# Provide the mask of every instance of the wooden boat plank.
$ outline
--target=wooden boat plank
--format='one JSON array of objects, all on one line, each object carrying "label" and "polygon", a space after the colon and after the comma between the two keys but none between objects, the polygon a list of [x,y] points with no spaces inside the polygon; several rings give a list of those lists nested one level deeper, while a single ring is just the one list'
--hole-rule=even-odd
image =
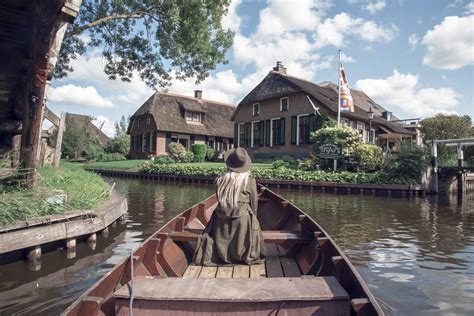
[{"label": "wooden boat plank", "polygon": [[249,278],[250,276],[250,266],[248,265],[235,265],[233,271],[233,278]]},{"label": "wooden boat plank", "polygon": [[271,257],[267,257],[265,261],[265,265],[267,277],[270,278],[280,277],[284,277],[284,275],[283,271],[279,257],[273,256]]},{"label": "wooden boat plank", "polygon": [[211,267],[203,266],[199,275],[199,278],[215,278],[217,271],[217,267]]},{"label": "wooden boat plank", "polygon": [[259,264],[255,264],[250,266],[250,278],[264,278],[266,277],[265,264],[263,263]]},{"label": "wooden boat plank", "polygon": [[299,268],[296,262],[293,258],[281,257],[280,259],[281,263],[284,273],[285,277],[297,277],[301,276],[301,273]]},{"label": "wooden boat plank", "polygon": [[232,278],[233,272],[233,267],[229,266],[220,266],[217,271],[216,278]]},{"label": "wooden boat plank", "polygon": [[189,265],[182,277],[185,278],[198,278],[200,274],[202,267],[202,266]]}]

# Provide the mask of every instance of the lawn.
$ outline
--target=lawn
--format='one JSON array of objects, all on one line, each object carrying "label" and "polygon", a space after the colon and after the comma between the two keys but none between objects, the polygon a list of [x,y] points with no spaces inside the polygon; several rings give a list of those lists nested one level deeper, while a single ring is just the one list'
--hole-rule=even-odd
[{"label": "lawn", "polygon": [[[124,160],[122,161],[96,162],[94,162],[85,164],[81,164],[84,168],[99,169],[126,170],[133,171],[137,171],[142,163],[147,160]],[[200,167],[222,167],[226,165],[222,162],[204,162],[200,163],[176,163],[171,165],[189,166]],[[272,166],[271,164],[259,163],[254,163],[253,166],[255,168],[271,168]]]}]

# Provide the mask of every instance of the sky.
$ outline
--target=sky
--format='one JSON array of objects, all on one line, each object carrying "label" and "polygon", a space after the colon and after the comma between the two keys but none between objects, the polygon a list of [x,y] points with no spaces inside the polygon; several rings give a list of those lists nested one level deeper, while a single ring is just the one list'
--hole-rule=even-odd
[{"label": "sky", "polygon": [[[253,1],[233,0],[223,21],[223,26],[235,32],[233,45],[227,53],[228,63],[217,67],[206,80],[198,85],[191,79],[184,81],[174,80],[167,91],[192,96],[197,88],[203,91],[203,98],[237,105],[272,69],[278,60],[286,66],[288,75],[305,79],[315,83],[326,81],[337,82],[338,70],[338,50],[342,48],[342,61],[351,88],[361,90],[400,118],[424,118],[440,113],[452,113],[474,117],[474,3],[466,0],[335,0]],[[56,113],[67,112],[94,116],[96,124],[102,125],[105,133],[112,136],[114,132],[113,125],[123,115],[132,115],[153,93],[153,89],[146,86],[137,76],[130,83],[108,79],[103,70],[105,64],[99,48],[94,48],[72,62],[74,70],[67,78],[53,81],[47,96],[47,104]],[[87,42],[88,38],[85,33],[83,37]]]}]

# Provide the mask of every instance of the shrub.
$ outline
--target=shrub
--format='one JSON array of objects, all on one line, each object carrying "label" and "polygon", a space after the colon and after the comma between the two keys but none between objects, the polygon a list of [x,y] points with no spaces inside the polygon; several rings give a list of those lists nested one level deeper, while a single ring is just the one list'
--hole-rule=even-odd
[{"label": "shrub", "polygon": [[218,155],[218,151],[217,151],[210,147],[208,147],[206,153],[206,160],[208,161],[212,161],[216,159]]},{"label": "shrub", "polygon": [[353,155],[355,149],[358,145],[362,143],[362,139],[359,133],[355,130],[345,125],[341,125],[337,127],[327,127],[323,128],[311,133],[311,139],[315,142],[316,146],[327,143],[337,144],[341,144],[343,149],[343,156],[349,156]]},{"label": "shrub", "polygon": [[375,145],[371,144],[359,144],[354,151],[354,156],[359,158],[360,162],[359,166],[361,170],[366,171],[374,171],[381,170],[384,162],[383,156],[383,152],[381,148]]},{"label": "shrub", "polygon": [[187,152],[183,145],[179,143],[170,143],[168,146],[168,151],[170,156],[174,161],[179,162],[184,162],[183,160],[187,159],[186,158],[186,152]]},{"label": "shrub", "polygon": [[127,160],[125,156],[126,155],[124,155],[120,153],[106,153],[101,157],[101,161],[116,161]]},{"label": "shrub", "polygon": [[182,162],[185,163],[189,163],[194,161],[194,156],[193,152],[189,151],[187,151],[184,156]]},{"label": "shrub", "polygon": [[281,160],[275,160],[272,164],[272,168],[275,169],[277,169],[285,167],[286,164],[285,161]]},{"label": "shrub", "polygon": [[171,157],[167,156],[159,156],[154,159],[154,163],[157,164],[170,164],[175,162]]},{"label": "shrub", "polygon": [[425,153],[423,149],[413,144],[409,143],[402,143],[401,150],[393,160],[389,170],[390,174],[395,177],[402,178],[416,182],[420,180],[422,175],[425,171],[428,165],[428,163],[425,158]]},{"label": "shrub", "polygon": [[205,144],[194,144],[191,146],[191,150],[194,156],[194,162],[204,162],[206,158],[207,150],[207,145]]}]

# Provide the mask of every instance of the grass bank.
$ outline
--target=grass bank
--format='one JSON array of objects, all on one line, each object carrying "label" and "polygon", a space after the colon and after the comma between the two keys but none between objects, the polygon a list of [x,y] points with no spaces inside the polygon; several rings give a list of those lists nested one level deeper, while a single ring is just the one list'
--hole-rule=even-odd
[{"label": "grass bank", "polygon": [[[38,178],[32,190],[28,190],[18,187],[0,186],[0,225],[8,225],[20,221],[28,220],[37,217],[53,214],[63,213],[71,210],[90,209],[96,206],[101,202],[108,198],[110,194],[110,189],[103,179],[99,176],[91,172],[87,172],[80,167],[69,163],[63,163],[60,168],[42,167],[38,169]],[[67,197],[66,203],[62,204],[50,197],[65,193]]]}]

